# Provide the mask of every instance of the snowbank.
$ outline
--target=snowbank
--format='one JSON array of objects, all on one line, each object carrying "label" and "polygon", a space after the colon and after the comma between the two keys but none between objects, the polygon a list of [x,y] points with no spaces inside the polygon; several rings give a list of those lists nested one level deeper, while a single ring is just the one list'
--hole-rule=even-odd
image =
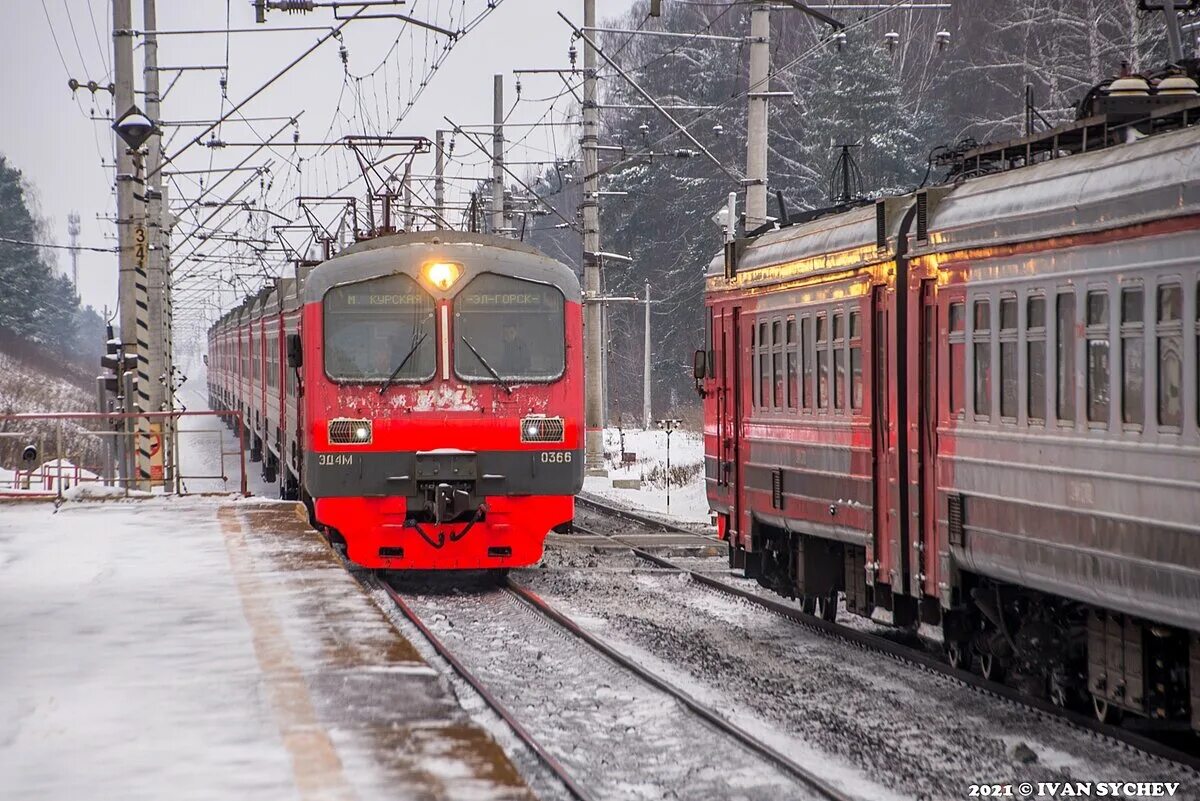
[{"label": "snowbank", "polygon": [[[633,430],[605,429],[604,438],[608,477],[586,477],[584,491],[627,506],[635,510],[651,512],[683,522],[709,523],[709,509],[705,490],[703,441],[701,433],[681,430],[674,431],[670,437],[670,504],[668,509],[667,433],[660,430]],[[614,480],[641,480],[640,488],[618,488],[613,486]],[[622,452],[635,456],[634,461],[623,461]]]}]

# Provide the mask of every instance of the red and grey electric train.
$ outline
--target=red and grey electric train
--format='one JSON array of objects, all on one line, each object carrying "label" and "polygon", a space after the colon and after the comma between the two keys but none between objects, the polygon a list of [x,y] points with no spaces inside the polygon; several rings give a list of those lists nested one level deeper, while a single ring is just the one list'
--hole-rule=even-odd
[{"label": "red and grey electric train", "polygon": [[950,661],[1043,693],[1057,702],[1090,706],[1100,718],[1127,713],[1200,729],[1200,146],[1200,105],[1194,80],[1176,75],[1149,82],[1133,76],[1096,93],[1078,122],[1021,140],[953,154],[957,174],[950,183],[823,214],[732,244],[711,263],[706,280],[707,345],[697,356],[697,382],[704,396],[707,495],[734,565],[832,619],[841,594],[850,613],[885,616],[898,626],[939,626]]},{"label": "red and grey electric train", "polygon": [[360,242],[319,265],[300,268],[294,278],[282,279],[223,316],[209,331],[208,383],[212,407],[242,412],[252,460],[262,460],[264,479],[279,481],[282,498],[304,498],[316,522],[345,540],[349,559],[365,567],[395,569],[501,569],[537,563],[548,531],[570,524],[583,473],[583,388],[581,291],[572,269],[519,242],[494,236],[439,231],[385,236]]}]

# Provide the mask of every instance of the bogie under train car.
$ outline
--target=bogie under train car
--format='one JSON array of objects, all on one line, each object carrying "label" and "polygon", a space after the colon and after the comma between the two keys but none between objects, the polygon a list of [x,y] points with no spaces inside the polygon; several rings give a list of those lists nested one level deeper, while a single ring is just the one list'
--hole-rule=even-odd
[{"label": "bogie under train car", "polygon": [[349,559],[366,567],[396,569],[503,569],[537,563],[548,531],[570,524],[583,474],[583,390],[581,293],[576,277],[568,267],[519,242],[499,237],[439,231],[387,236],[360,242],[321,264],[301,266],[295,279],[283,279],[223,317],[209,332],[209,391],[214,408],[241,410],[252,457],[262,461],[264,478],[279,481],[281,496],[304,498],[316,522],[345,541]]},{"label": "bogie under train car", "polygon": [[905,626],[938,626],[950,660],[1108,719],[1126,713],[1200,730],[1200,133],[1200,104],[1192,91],[1148,113],[1100,114],[1023,141],[959,154],[958,165],[976,169],[953,183],[823,214],[731,244],[708,268],[706,346],[697,356],[697,383],[704,396],[707,492],[733,565],[832,619],[841,595],[848,611]]}]

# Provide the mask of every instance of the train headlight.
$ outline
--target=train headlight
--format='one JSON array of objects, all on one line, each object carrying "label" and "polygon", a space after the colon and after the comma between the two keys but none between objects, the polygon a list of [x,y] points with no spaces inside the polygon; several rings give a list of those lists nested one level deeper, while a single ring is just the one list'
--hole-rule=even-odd
[{"label": "train headlight", "polygon": [[521,442],[526,443],[559,443],[564,441],[565,429],[563,418],[559,417],[548,417],[541,415],[530,415],[521,420]]},{"label": "train headlight", "polygon": [[328,436],[330,444],[371,444],[373,436],[373,429],[372,422],[368,419],[348,419],[342,418],[329,421]]},{"label": "train headlight", "polygon": [[463,270],[462,265],[454,262],[430,262],[423,267],[423,274],[427,282],[435,288],[442,291],[446,291],[461,277]]}]

